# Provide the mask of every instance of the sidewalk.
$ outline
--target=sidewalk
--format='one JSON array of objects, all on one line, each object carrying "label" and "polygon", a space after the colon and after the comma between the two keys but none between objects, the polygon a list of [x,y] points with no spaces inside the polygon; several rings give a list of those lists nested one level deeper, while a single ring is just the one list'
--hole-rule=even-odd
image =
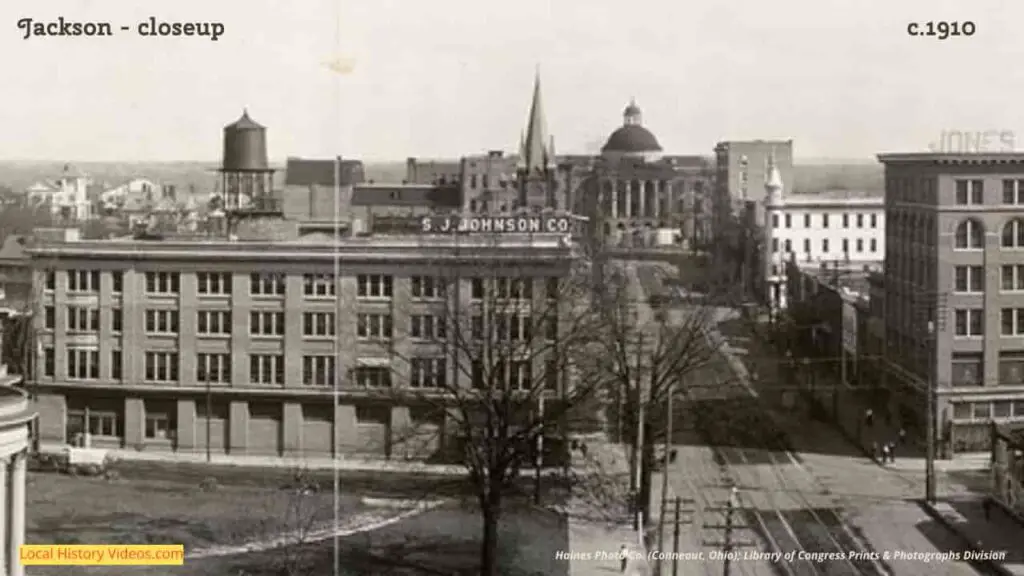
[{"label": "sidewalk", "polygon": [[568,505],[567,513],[569,525],[569,576],[596,576],[604,574],[621,574],[619,551],[623,545],[627,545],[630,556],[625,574],[629,576],[650,576],[651,570],[646,560],[647,555],[637,531],[632,530],[631,519],[627,513],[628,505],[629,459],[624,446],[603,440],[587,441],[587,457],[583,456],[579,451],[573,451],[573,469],[586,471],[589,478],[594,478],[605,484],[597,488],[596,500],[575,492]]},{"label": "sidewalk", "polygon": [[989,519],[985,517],[981,498],[953,498],[932,505],[922,502],[922,507],[936,521],[961,538],[965,549],[982,552],[999,553],[997,557],[980,562],[999,574],[1006,576],[1024,576],[1024,528],[997,506],[993,506]]}]

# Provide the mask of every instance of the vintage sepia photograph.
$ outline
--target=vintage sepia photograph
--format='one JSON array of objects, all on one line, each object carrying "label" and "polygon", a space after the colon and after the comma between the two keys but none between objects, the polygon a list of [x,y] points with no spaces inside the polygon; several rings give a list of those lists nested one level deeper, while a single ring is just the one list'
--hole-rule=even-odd
[{"label": "vintage sepia photograph", "polygon": [[1023,4],[1009,2],[785,0],[695,4],[669,1],[267,0],[8,0],[0,5],[4,106],[0,107],[0,576],[1024,576],[1024,143],[1020,107]]}]

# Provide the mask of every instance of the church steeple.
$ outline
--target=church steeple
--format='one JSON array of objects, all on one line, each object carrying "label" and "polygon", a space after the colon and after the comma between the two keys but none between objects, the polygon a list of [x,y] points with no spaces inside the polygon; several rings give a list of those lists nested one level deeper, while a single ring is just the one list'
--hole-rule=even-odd
[{"label": "church steeple", "polygon": [[525,135],[521,142],[519,164],[520,168],[528,173],[538,173],[546,169],[552,160],[550,156],[550,151],[546,148],[547,130],[541,99],[540,78],[538,69],[535,78],[534,88]]}]

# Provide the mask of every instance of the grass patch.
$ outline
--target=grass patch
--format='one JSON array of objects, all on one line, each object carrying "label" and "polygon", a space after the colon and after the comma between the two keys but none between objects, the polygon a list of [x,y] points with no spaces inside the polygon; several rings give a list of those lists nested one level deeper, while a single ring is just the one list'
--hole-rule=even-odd
[{"label": "grass patch", "polygon": [[[144,481],[124,479],[110,481],[99,478],[82,478],[50,473],[29,473],[26,512],[27,516],[26,539],[28,543],[100,544],[111,543],[153,543],[184,544],[187,549],[242,542],[306,526],[308,522],[324,523],[333,519],[333,497],[329,491],[299,497],[292,491],[268,486],[223,485],[209,491],[201,490],[198,482],[175,479]],[[362,507],[357,496],[343,496],[338,504],[343,516],[359,513]]]}]

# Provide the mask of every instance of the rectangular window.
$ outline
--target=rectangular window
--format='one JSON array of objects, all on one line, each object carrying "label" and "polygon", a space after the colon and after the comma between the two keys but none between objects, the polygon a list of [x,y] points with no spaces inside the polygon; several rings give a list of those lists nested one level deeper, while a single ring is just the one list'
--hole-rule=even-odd
[{"label": "rectangular window", "polygon": [[111,309],[111,330],[115,333],[119,333],[123,331],[123,311],[119,308]]},{"label": "rectangular window", "polygon": [[197,333],[204,335],[231,335],[232,319],[230,311],[218,311],[202,310],[197,312]]},{"label": "rectangular window", "polygon": [[792,243],[791,239],[788,239],[784,240],[784,250],[787,254],[792,252]]},{"label": "rectangular window", "polygon": [[856,252],[861,253],[863,252],[864,246],[863,239],[859,238],[857,239],[856,240]]},{"label": "rectangular window", "polygon": [[427,276],[413,276],[411,279],[411,296],[415,299],[442,299],[446,297],[446,287],[443,279]]},{"label": "rectangular window", "polygon": [[390,340],[392,337],[392,318],[390,314],[357,314],[357,336],[360,339],[373,340]]},{"label": "rectangular window", "polygon": [[1019,291],[1024,290],[1024,265],[1003,265],[1001,268],[1001,290],[1006,291]]},{"label": "rectangular window", "polygon": [[283,385],[285,372],[284,361],[284,356],[275,354],[250,354],[250,382],[254,384],[263,385]]},{"label": "rectangular window", "polygon": [[956,204],[961,205],[980,205],[984,203],[984,180],[976,179],[971,180],[956,180]]},{"label": "rectangular window", "polygon": [[[1020,386],[1024,385],[1024,353],[1013,351],[1001,351],[999,359],[999,385],[1008,386]],[[1024,416],[1024,412],[1019,415]]]},{"label": "rectangular window", "polygon": [[412,358],[410,365],[410,387],[415,388],[444,388],[446,385],[446,360],[443,358]]},{"label": "rectangular window", "polygon": [[546,298],[549,300],[555,300],[559,299],[560,291],[560,282],[558,278],[554,277],[545,278],[545,288]]},{"label": "rectangular window", "polygon": [[850,250],[849,249],[849,240],[845,238],[843,239],[842,240],[842,251],[843,253],[848,255]]},{"label": "rectangular window", "polygon": [[331,312],[307,312],[303,314],[303,335],[307,337],[329,337],[335,335],[336,323],[335,313]]},{"label": "rectangular window", "polygon": [[250,276],[250,295],[257,296],[281,296],[285,295],[285,275],[276,273],[252,273]]},{"label": "rectangular window", "polygon": [[111,271],[112,285],[112,292],[118,294],[123,292],[123,271]]},{"label": "rectangular window", "polygon": [[864,215],[862,214],[857,214],[856,217],[856,224],[857,228],[863,228],[864,224]]},{"label": "rectangular window", "polygon": [[1024,336],[1024,308],[1003,308],[1001,311],[1001,334],[1004,336]]},{"label": "rectangular window", "polygon": [[55,306],[44,306],[44,329],[49,330],[55,329]]},{"label": "rectangular window", "polygon": [[180,274],[171,272],[146,272],[146,293],[151,294],[156,294],[172,295],[180,293]]},{"label": "rectangular window", "polygon": [[197,353],[196,374],[197,382],[201,384],[210,383],[223,384],[231,382],[231,355],[226,353]]},{"label": "rectangular window", "polygon": [[149,309],[145,311],[145,331],[149,334],[177,334],[179,330],[179,313],[175,310],[163,310]]},{"label": "rectangular window", "polygon": [[846,229],[850,227],[849,220],[849,214],[845,213],[843,214],[842,215],[842,228]]},{"label": "rectangular window", "polygon": [[804,217],[804,227],[806,228],[810,228],[812,227],[811,220],[811,215],[809,214],[805,214]]},{"label": "rectangular window", "polygon": [[785,214],[784,216],[785,228],[791,228],[792,222],[791,214]]},{"label": "rectangular window", "polygon": [[120,438],[123,433],[117,412],[112,412],[97,410],[89,410],[88,421],[86,423],[86,413],[82,410],[67,410],[68,430],[73,430],[73,435],[86,431],[93,437],[110,438]]},{"label": "rectangular window", "polygon": [[121,350],[112,350],[110,354],[110,374],[112,380],[119,381],[123,378],[122,366],[123,358]]},{"label": "rectangular window", "polygon": [[984,292],[985,278],[984,267],[980,266],[955,266],[954,270],[955,282],[954,291],[958,293],[980,293]]},{"label": "rectangular window", "polygon": [[47,347],[43,349],[43,376],[52,378],[55,377],[55,350],[51,347]]},{"label": "rectangular window", "polygon": [[389,275],[372,274],[370,275],[357,275],[357,297],[364,299],[388,299],[392,298],[393,292],[393,277]]},{"label": "rectangular window", "polygon": [[283,312],[255,311],[250,313],[250,335],[259,336],[283,336],[285,329],[285,320]]},{"label": "rectangular window", "polygon": [[100,272],[97,270],[68,270],[67,277],[68,284],[67,291],[81,293],[98,292],[100,288]]},{"label": "rectangular window", "polygon": [[97,332],[99,329],[99,309],[76,306],[69,306],[67,309],[67,330],[70,332]]},{"label": "rectangular window", "polygon": [[303,384],[306,386],[329,387],[334,385],[335,379],[335,357],[330,355],[307,355],[303,357]]},{"label": "rectangular window", "polygon": [[100,376],[99,350],[68,348],[66,351],[67,365],[67,377],[72,380],[98,380]]},{"label": "rectangular window", "polygon": [[56,275],[54,271],[50,270],[44,272],[44,291],[54,291],[56,287]]},{"label": "rectangular window", "polygon": [[873,238],[869,241],[870,246],[869,247],[870,252],[875,253],[877,252],[877,239]]},{"label": "rectangular window", "polygon": [[197,293],[203,295],[230,295],[231,291],[232,275],[227,273],[217,273],[201,272],[196,274],[197,282]]},{"label": "rectangular window", "polygon": [[776,228],[775,229],[779,228],[780,224],[779,215],[777,214],[772,214],[772,228]]},{"label": "rectangular window", "polygon": [[955,321],[955,336],[962,337],[978,337],[983,336],[984,330],[984,318],[982,309],[958,309],[954,311]]},{"label": "rectangular window", "polygon": [[358,367],[355,371],[355,380],[357,385],[361,387],[372,388],[388,388],[392,386],[391,375],[391,371],[389,368],[375,367]]},{"label": "rectangular window", "polygon": [[303,274],[304,288],[304,296],[308,298],[333,298],[336,294],[336,281],[333,274]]},{"label": "rectangular window", "polygon": [[478,301],[484,299],[484,286],[483,279],[479,278],[471,278],[471,299]]},{"label": "rectangular window", "polygon": [[829,228],[829,214],[827,213],[823,213],[822,216],[822,224],[823,228]]},{"label": "rectangular window", "polygon": [[829,240],[830,239],[826,238],[821,240],[822,251],[824,254],[828,254],[830,248],[829,244]]},{"label": "rectangular window", "polygon": [[811,240],[809,239],[804,239],[803,244],[803,249],[805,253],[810,253],[811,251]]},{"label": "rectangular window", "polygon": [[415,339],[430,340],[444,340],[446,336],[445,324],[442,318],[429,315],[414,315],[410,317],[410,336]]},{"label": "rectangular window", "polygon": [[772,249],[774,253],[779,253],[780,243],[778,238],[773,238],[772,241]]},{"label": "rectangular window", "polygon": [[156,383],[174,383],[179,381],[179,357],[178,353],[172,352],[145,352],[145,381]]},{"label": "rectangular window", "polygon": [[1003,179],[1003,204],[1014,205],[1024,204],[1024,180],[1016,179]]},{"label": "rectangular window", "polygon": [[531,363],[528,361],[514,361],[509,363],[509,372],[508,385],[511,390],[532,390],[532,376]]},{"label": "rectangular window", "polygon": [[877,214],[871,214],[870,217],[870,228],[874,229],[877,228],[878,220]]},{"label": "rectangular window", "polygon": [[984,370],[982,354],[978,353],[954,353],[951,363],[951,377],[953,386],[957,387],[966,386],[978,386],[983,384]]},{"label": "rectangular window", "polygon": [[164,440],[173,438],[176,427],[169,413],[147,413],[145,423],[145,438],[149,439]]}]

